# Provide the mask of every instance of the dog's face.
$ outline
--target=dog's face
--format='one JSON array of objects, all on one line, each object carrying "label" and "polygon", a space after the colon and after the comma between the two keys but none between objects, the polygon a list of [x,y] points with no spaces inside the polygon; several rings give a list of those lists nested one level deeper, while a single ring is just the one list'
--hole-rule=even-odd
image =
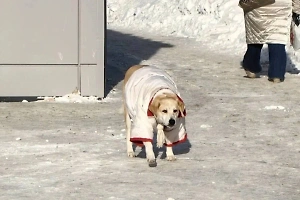
[{"label": "dog's face", "polygon": [[183,112],[184,112],[185,107],[183,102],[178,99],[177,95],[173,94],[167,94],[167,93],[158,96],[154,98],[150,106],[149,105],[149,110],[153,113],[156,119],[157,123],[158,123],[168,128],[172,128],[176,123],[176,121],[179,115],[184,116]]}]

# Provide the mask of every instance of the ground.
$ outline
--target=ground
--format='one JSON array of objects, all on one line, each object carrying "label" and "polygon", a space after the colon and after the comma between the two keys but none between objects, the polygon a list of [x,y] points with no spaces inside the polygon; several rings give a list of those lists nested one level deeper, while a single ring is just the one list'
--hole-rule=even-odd
[{"label": "ground", "polygon": [[[192,39],[157,36],[143,33],[108,29],[107,40],[106,98],[98,103],[87,103],[77,104],[36,102],[24,103],[0,103],[0,130],[0,199],[101,199],[184,200],[188,199],[195,200],[251,200],[255,199],[278,200],[298,200],[300,196],[300,151],[299,86],[299,75],[287,73],[285,82],[278,84],[269,83],[264,75],[257,79],[244,78],[244,72],[240,67],[242,53],[232,54],[226,52],[216,51]],[[154,168],[148,167],[143,150],[136,148],[138,158],[128,158],[126,153],[125,127],[123,118],[121,92],[123,73],[130,65],[139,63],[152,64],[167,70],[177,83],[187,107],[187,119],[188,142],[175,147],[175,153],[178,159],[175,163],[164,160],[163,149],[156,149],[158,166]]]}]

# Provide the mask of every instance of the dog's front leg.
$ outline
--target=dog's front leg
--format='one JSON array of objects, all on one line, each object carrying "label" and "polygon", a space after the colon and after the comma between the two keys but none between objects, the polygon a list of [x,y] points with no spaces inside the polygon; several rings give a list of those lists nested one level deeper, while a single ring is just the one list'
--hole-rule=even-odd
[{"label": "dog's front leg", "polygon": [[167,146],[166,149],[166,157],[167,155],[166,159],[169,161],[175,161],[176,159],[176,158],[173,152],[172,147],[173,146]]},{"label": "dog's front leg", "polygon": [[154,152],[153,149],[153,147],[152,142],[143,142],[143,143],[145,147],[146,157],[150,168],[151,167],[156,167],[157,165]]}]

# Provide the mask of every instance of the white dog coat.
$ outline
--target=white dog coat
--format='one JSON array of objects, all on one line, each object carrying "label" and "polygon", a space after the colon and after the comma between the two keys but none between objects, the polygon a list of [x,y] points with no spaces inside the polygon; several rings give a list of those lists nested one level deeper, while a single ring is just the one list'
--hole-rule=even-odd
[{"label": "white dog coat", "polygon": [[[155,119],[153,115],[148,108],[150,103],[153,98],[158,92],[163,90],[168,89],[175,93],[179,98],[181,100],[177,87],[175,83],[169,75],[164,71],[156,67],[152,66],[145,66],[135,71],[131,76],[125,86],[125,91],[126,107],[130,118],[132,122],[131,134],[130,141],[140,145],[147,141],[152,142],[153,138],[153,134],[157,131],[157,124]],[[174,127],[172,127],[172,130],[164,130],[166,138],[165,146],[171,146],[178,143],[186,140],[187,136],[185,126],[185,110],[184,112],[184,116],[179,116]]]}]

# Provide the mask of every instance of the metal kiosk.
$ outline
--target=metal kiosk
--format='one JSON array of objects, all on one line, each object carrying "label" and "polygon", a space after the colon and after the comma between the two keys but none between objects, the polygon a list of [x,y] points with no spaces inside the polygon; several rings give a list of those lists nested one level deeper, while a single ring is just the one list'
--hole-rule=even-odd
[{"label": "metal kiosk", "polygon": [[95,95],[99,97],[104,97],[104,83],[105,23],[105,0],[0,0],[0,97],[61,96],[70,93],[77,87],[83,96]]}]

